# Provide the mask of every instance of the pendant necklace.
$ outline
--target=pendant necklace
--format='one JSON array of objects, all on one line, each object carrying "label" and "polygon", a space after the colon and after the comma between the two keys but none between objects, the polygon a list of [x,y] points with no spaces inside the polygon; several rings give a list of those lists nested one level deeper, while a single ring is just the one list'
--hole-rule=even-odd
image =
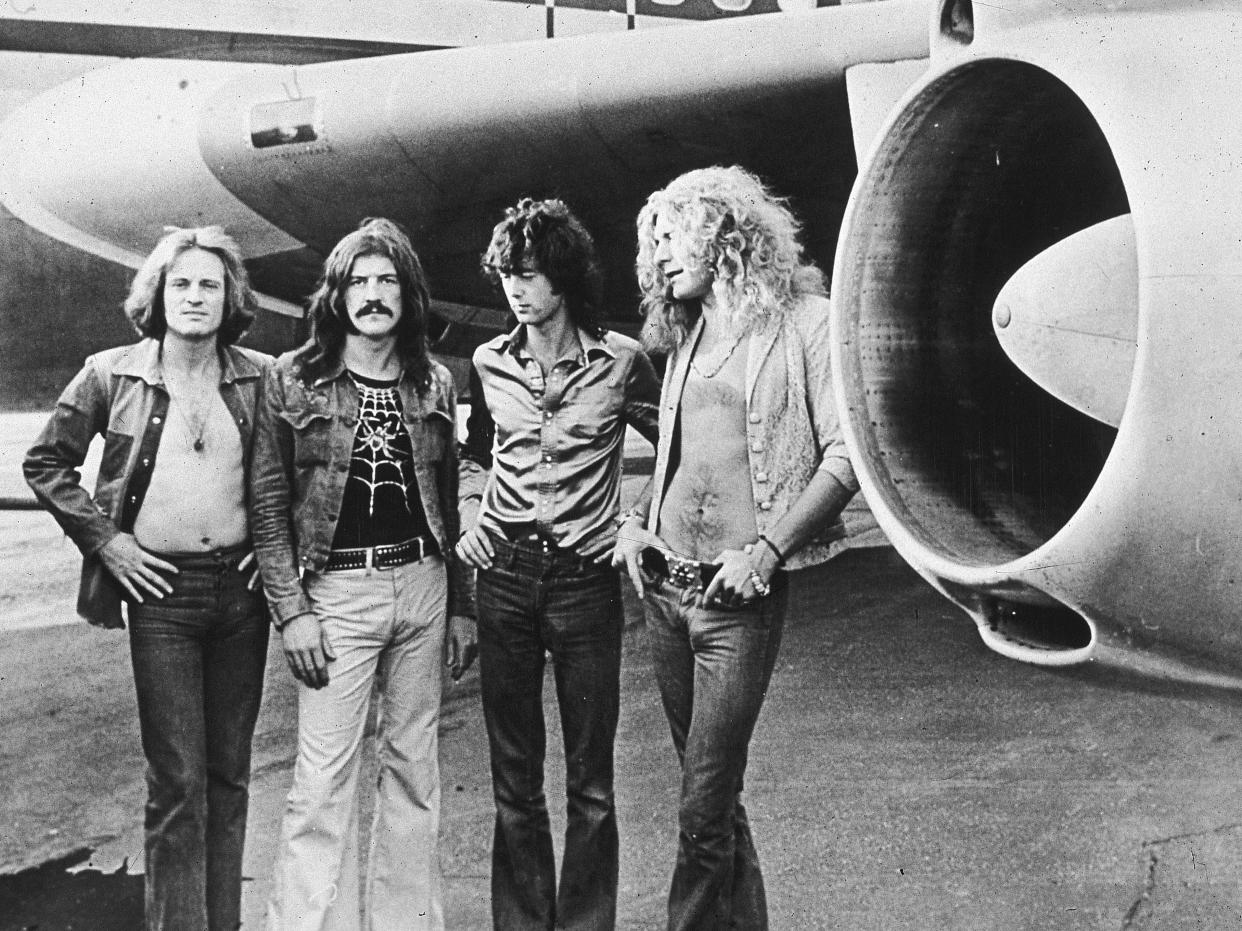
[{"label": "pendant necklace", "polygon": [[189,392],[183,393],[179,387],[175,391],[173,381],[165,372],[165,385],[177,411],[186,428],[188,436],[193,438],[190,445],[194,452],[202,453],[205,448],[204,437],[210,414],[213,399],[209,398],[204,406],[192,406],[187,400]]},{"label": "pendant necklace", "polygon": [[747,334],[745,328],[734,340],[719,362],[709,372],[699,366],[696,356],[691,357],[690,365],[699,376],[705,379],[714,378],[725,366]]}]

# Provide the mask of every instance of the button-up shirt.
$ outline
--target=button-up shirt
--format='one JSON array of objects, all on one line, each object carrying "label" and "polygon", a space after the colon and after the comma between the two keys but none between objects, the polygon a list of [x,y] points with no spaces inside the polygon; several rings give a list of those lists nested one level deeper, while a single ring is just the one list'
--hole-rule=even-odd
[{"label": "button-up shirt", "polygon": [[655,445],[658,435],[659,383],[652,364],[635,340],[607,331],[599,339],[579,329],[581,351],[557,361],[547,373],[525,349],[525,327],[521,326],[478,347],[473,359],[492,424],[492,466],[478,515],[478,526],[493,536],[503,536],[514,527],[532,527],[560,547],[591,559],[605,551],[615,541],[614,519],[619,510],[623,449],[627,424]]}]

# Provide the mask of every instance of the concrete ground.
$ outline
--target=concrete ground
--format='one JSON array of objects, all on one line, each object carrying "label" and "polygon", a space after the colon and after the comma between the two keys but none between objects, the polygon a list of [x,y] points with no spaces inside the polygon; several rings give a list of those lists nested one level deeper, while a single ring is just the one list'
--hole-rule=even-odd
[{"label": "concrete ground", "polygon": [[[772,687],[751,751],[746,798],[767,878],[773,929],[849,931],[1235,929],[1242,925],[1242,701],[1233,690],[1173,682],[1102,663],[1060,672],[1020,665],[986,652],[969,622],[885,548],[856,551],[794,578],[792,610]],[[72,621],[78,558],[45,514],[19,511],[0,518],[0,931],[130,931],[140,926],[143,771],[126,637]],[[628,929],[660,928],[676,837],[677,768],[648,664],[643,626],[631,598],[623,668],[623,702],[617,756],[621,838],[620,925]],[[443,858],[450,929],[486,928],[492,807],[476,670],[446,691],[442,728]],[[245,929],[261,928],[280,816],[292,770],[295,716],[292,681],[274,643],[257,735],[244,899]],[[558,833],[563,824],[563,761],[554,724],[549,739],[548,792]],[[0,423],[0,493],[9,476]]]},{"label": "concrete ground", "polygon": [[[1149,679],[1098,666],[1059,673],[1018,665],[984,651],[972,628],[886,548],[855,552],[798,578],[782,655],[752,749],[747,797],[768,883],[773,928],[908,931],[935,929],[1230,929],[1242,926],[1242,781],[1242,704],[1234,693]],[[142,768],[124,637],[74,624],[28,630],[0,638],[0,874],[0,928],[132,928],[140,911],[138,880],[109,874],[141,855]],[[620,913],[623,928],[659,928],[673,852],[678,774],[647,661],[642,626],[635,623],[626,637],[618,760],[622,845]],[[474,672],[447,692],[442,741],[444,808],[442,844],[450,928],[487,928],[487,896],[491,805],[477,684]],[[245,896],[245,928],[260,927],[293,747],[293,688],[275,650],[256,740]],[[59,866],[37,874],[22,871],[77,850],[92,850],[92,869],[68,878]],[[561,799],[561,757],[552,749],[549,760],[549,799]]]}]

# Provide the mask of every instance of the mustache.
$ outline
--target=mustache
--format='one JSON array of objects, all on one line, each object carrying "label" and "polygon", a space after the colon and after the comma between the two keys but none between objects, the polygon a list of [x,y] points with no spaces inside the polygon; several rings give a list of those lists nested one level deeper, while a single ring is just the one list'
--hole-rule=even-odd
[{"label": "mustache", "polygon": [[381,301],[376,300],[368,301],[356,314],[358,320],[371,315],[381,314],[390,317],[394,316],[394,312]]}]

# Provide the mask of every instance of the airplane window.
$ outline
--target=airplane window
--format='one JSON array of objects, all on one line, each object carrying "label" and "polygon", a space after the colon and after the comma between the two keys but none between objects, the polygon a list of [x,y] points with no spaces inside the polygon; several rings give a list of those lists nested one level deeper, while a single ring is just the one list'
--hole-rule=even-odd
[{"label": "airplane window", "polygon": [[265,148],[298,143],[312,142],[318,139],[319,134],[316,128],[316,99],[309,97],[254,105],[251,111],[251,143],[254,148]]}]

